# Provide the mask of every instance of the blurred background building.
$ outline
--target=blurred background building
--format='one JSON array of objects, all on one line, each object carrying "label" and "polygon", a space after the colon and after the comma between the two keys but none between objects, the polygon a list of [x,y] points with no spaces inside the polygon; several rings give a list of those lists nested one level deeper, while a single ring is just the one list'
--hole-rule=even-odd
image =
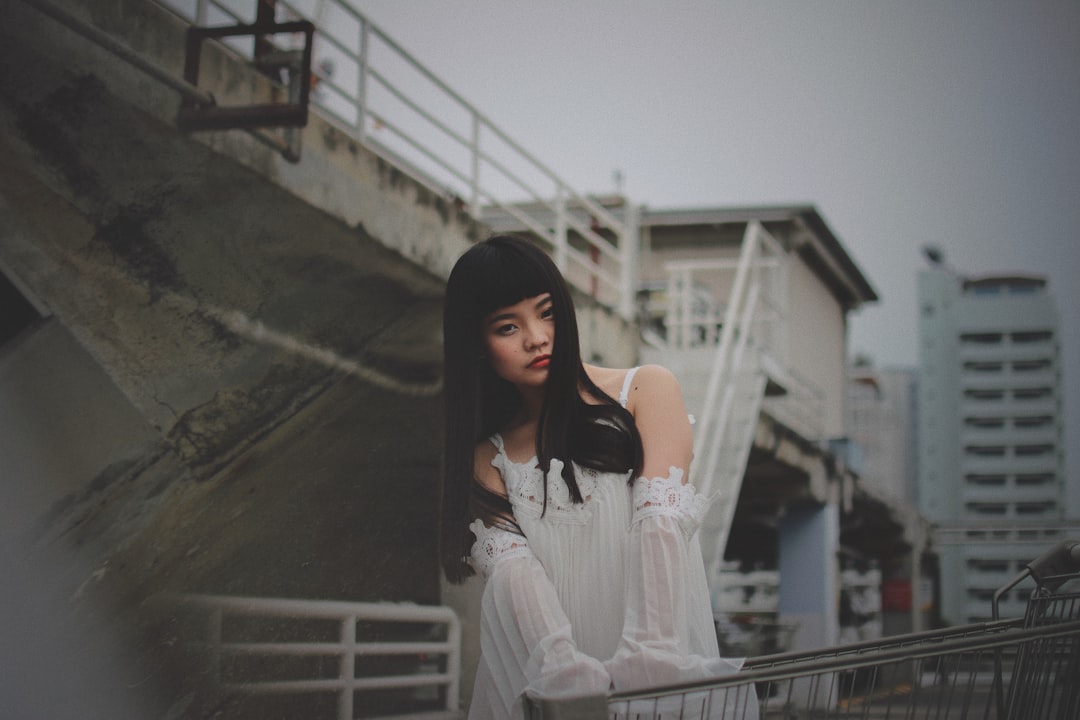
[{"label": "blurred background building", "polygon": [[[919,444],[916,494],[919,510],[936,525],[941,566],[940,611],[946,622],[961,623],[988,618],[991,595],[1045,547],[1064,537],[1067,529],[1064,464],[1061,342],[1059,313],[1045,278],[1021,274],[970,277],[949,268],[937,252],[929,250],[930,265],[918,277],[920,378],[917,408]],[[1016,591],[1005,599],[1004,616],[1022,611],[1027,591]]]}]

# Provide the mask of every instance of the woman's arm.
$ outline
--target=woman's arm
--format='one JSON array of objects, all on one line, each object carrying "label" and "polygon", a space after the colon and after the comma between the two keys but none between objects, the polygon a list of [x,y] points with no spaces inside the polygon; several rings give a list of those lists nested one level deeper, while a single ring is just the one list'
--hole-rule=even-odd
[{"label": "woman's arm", "polygon": [[627,408],[633,416],[642,441],[644,460],[641,475],[646,478],[669,476],[671,466],[683,470],[683,482],[686,482],[689,468],[693,455],[693,434],[678,381],[670,371],[658,365],[646,365],[638,369],[634,376],[628,397]]},{"label": "woman's arm", "polygon": [[551,698],[606,694],[611,686],[611,677],[601,662],[581,652],[573,641],[570,622],[560,604],[555,589],[541,564],[532,554],[524,537],[500,528],[486,527],[478,519],[472,527],[478,539],[472,550],[473,566],[486,580],[481,606],[481,651],[495,686],[487,692],[489,697],[497,696],[501,699],[493,712],[495,717],[519,717],[521,711],[516,707],[523,692],[538,698]]},{"label": "woman's arm", "polygon": [[[493,685],[486,694],[489,699],[498,698],[498,707],[492,708],[493,717],[520,717],[520,711],[516,706],[523,692],[539,698],[548,698],[606,694],[611,686],[610,676],[600,661],[580,652],[573,639],[569,620],[560,604],[555,588],[542,565],[533,554],[524,535],[475,520],[470,527],[476,538],[471,551],[471,565],[486,581],[481,604],[481,650]],[[487,490],[506,490],[496,470],[494,478],[489,475],[479,478]],[[489,458],[494,455],[478,448],[478,460]],[[561,464],[553,460],[551,472],[561,472]]]},{"label": "woman's arm", "polygon": [[625,617],[622,639],[614,657],[607,664],[617,690],[718,676],[736,670],[742,661],[729,662],[718,657],[708,594],[699,552],[693,552],[690,543],[697,543],[695,533],[706,510],[708,502],[686,483],[692,453],[692,432],[678,383],[670,371],[658,366],[644,366],[636,373],[627,404],[641,435],[644,452],[643,473],[634,483],[634,513],[629,539]]}]

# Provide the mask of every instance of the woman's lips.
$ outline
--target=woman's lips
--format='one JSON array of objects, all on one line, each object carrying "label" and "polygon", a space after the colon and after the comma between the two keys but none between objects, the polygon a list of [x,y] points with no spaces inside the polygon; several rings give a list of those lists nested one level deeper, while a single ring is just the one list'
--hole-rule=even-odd
[{"label": "woman's lips", "polygon": [[546,368],[550,363],[550,355],[542,355],[533,360],[529,365],[530,368]]}]

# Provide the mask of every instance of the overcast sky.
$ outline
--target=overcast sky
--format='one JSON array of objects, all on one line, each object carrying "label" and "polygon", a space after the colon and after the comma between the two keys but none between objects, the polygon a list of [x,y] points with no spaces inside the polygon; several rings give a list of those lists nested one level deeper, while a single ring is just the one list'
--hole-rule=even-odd
[{"label": "overcast sky", "polygon": [[971,0],[754,2],[549,0],[530,2],[486,0],[353,0],[353,4],[499,126],[582,192],[612,192],[616,169],[624,175],[623,193],[652,208],[803,203],[815,205],[882,298],[853,316],[849,350],[870,355],[880,367],[917,363],[915,285],[924,243],[939,245],[950,265],[963,274],[1015,271],[1047,275],[1063,318],[1071,482],[1079,485],[1080,337],[1074,310],[1080,303],[1080,17],[1079,0]]}]

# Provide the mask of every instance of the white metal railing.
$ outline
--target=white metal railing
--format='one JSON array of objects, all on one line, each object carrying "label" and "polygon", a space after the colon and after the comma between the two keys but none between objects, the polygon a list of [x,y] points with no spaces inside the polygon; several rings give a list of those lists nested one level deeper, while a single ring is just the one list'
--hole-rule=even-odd
[{"label": "white metal railing", "polygon": [[[591,198],[575,190],[345,0],[275,0],[277,20],[310,19],[315,25],[312,105],[327,120],[453,202],[460,202],[479,220],[483,208],[503,211],[544,242],[571,284],[617,310],[625,319],[633,317],[637,229]],[[256,0],[154,0],[198,26],[255,22]],[[229,41],[224,44],[244,57],[251,57],[251,48]],[[574,209],[581,210],[594,221],[584,220]]]},{"label": "white metal railing", "polygon": [[[195,643],[207,651],[214,678],[224,690],[253,694],[276,693],[333,692],[338,696],[338,720],[353,720],[356,692],[412,688],[441,705],[442,717],[457,717],[461,663],[461,624],[450,607],[392,603],[369,603],[199,595],[185,595],[170,599],[172,605],[197,612],[202,619],[202,635]],[[273,659],[337,659],[336,677],[254,680],[247,676],[239,680],[230,678],[228,668],[236,658]],[[309,630],[253,638],[229,624],[254,618],[271,619],[283,624],[291,621],[336,623],[335,638]],[[416,660],[414,673],[356,677],[358,657],[409,658]],[[382,627],[408,628],[398,634],[409,639],[362,639],[363,623],[377,623]],[[418,624],[429,626],[416,638]]]},{"label": "white metal railing", "polygon": [[820,387],[790,367],[783,368],[785,394],[764,399],[762,410],[773,419],[805,438],[811,440],[822,440],[825,434],[824,423],[825,393]]},{"label": "white metal railing", "polygon": [[[786,391],[782,396],[764,398],[763,410],[771,417],[808,439],[819,439],[823,433],[824,392],[791,367],[785,342],[786,332],[782,283],[783,249],[760,225],[752,224],[747,227],[739,258],[686,260],[666,263],[667,280],[662,295],[658,293],[648,312],[655,314],[663,311],[664,347],[670,350],[716,349],[713,370],[719,373],[718,382],[723,382],[740,342],[750,343],[763,362],[765,372],[780,381]],[[725,346],[723,329],[730,326],[730,341]],[[701,417],[715,414],[712,406],[707,406]],[[744,275],[740,281],[740,266]]]},{"label": "white metal railing", "polygon": [[[672,263],[668,265],[669,277],[684,276],[675,287],[690,288],[693,284],[690,273],[723,271],[730,276],[729,290],[718,338],[713,342],[716,349],[704,396],[704,407],[696,429],[695,443],[705,449],[705,461],[692,469],[691,481],[700,489],[711,487],[720,459],[721,445],[734,388],[733,381],[745,360],[754,361],[763,353],[779,347],[780,323],[779,306],[764,312],[758,311],[758,305],[768,305],[768,297],[776,297],[776,273],[764,274],[767,269],[777,269],[784,250],[755,220],[747,224],[737,262],[722,261],[708,265],[703,262]],[[681,336],[684,341],[696,343],[715,336],[715,318],[710,314],[696,318],[674,319],[685,327],[694,323],[706,322],[708,326]],[[671,306],[681,304],[685,310],[687,304],[672,301]],[[751,347],[752,358],[746,355],[747,347]]]}]

